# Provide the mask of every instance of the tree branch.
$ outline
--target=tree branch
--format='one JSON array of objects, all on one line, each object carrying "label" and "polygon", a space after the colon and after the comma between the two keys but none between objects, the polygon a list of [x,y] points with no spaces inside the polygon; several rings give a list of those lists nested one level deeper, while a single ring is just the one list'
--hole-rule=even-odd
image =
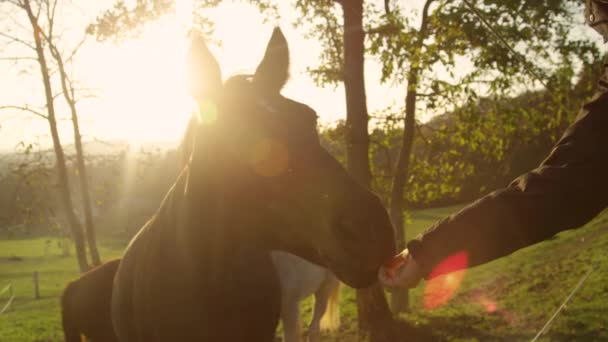
[{"label": "tree branch", "polygon": [[0,110],[11,109],[29,112],[29,113],[45,119],[48,119],[48,117],[40,112],[27,106],[20,106],[7,105],[3,106],[0,106]]},{"label": "tree branch", "polygon": [[65,58],[64,62],[69,64],[80,49],[84,44],[88,36],[89,35],[85,33],[81,40],[80,40],[68,55],[67,58]]},{"label": "tree branch", "polygon": [[54,0],[52,6],[50,6],[49,2],[45,3],[47,4],[47,19],[49,23],[49,36],[53,37],[52,36],[53,31],[54,23],[56,8],[58,0]]},{"label": "tree branch", "polygon": [[8,3],[13,5],[19,8],[23,9],[23,5],[20,1],[14,0],[2,0],[1,2]]},{"label": "tree branch", "polygon": [[[17,20],[17,15],[13,14],[15,13],[9,13],[7,17],[15,26],[29,33],[29,28],[24,25]],[[21,9],[23,9],[19,4],[15,3],[13,3],[13,5]]]},{"label": "tree branch", "polygon": [[[36,15],[35,14],[36,23],[38,23],[39,22],[40,14],[42,10],[42,4],[39,4]],[[30,5],[31,7],[31,4]]]},{"label": "tree branch", "polygon": [[0,57],[0,61],[15,61],[15,62],[23,60],[31,60],[35,61],[38,60],[34,57],[26,56],[9,56],[7,57]]},{"label": "tree branch", "polygon": [[0,37],[3,37],[9,40],[9,44],[12,43],[19,43],[33,50],[35,50],[35,47],[29,43],[21,39],[2,32],[0,32]]},{"label": "tree branch", "polygon": [[431,97],[438,96],[441,94],[437,93],[417,93],[417,96],[420,97]]},{"label": "tree branch", "polygon": [[422,13],[422,20],[419,32],[420,34],[420,41],[418,42],[420,47],[421,47],[424,41],[424,39],[426,39],[428,27],[428,20],[430,5],[436,0],[427,0],[424,5]]}]

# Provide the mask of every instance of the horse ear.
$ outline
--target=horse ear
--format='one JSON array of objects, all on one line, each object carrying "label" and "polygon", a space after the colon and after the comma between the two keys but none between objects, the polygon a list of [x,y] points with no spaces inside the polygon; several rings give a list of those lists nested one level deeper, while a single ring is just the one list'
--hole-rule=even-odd
[{"label": "horse ear", "polygon": [[287,41],[281,30],[277,26],[274,30],[268,44],[263,58],[256,70],[253,80],[255,84],[259,86],[266,92],[272,94],[278,94],[288,79],[289,69],[289,53]]},{"label": "horse ear", "polygon": [[218,63],[215,58],[206,45],[202,36],[194,36],[191,40],[191,44],[188,53],[188,86],[190,94],[198,103],[210,100],[215,101],[220,92],[222,86],[221,71]]}]

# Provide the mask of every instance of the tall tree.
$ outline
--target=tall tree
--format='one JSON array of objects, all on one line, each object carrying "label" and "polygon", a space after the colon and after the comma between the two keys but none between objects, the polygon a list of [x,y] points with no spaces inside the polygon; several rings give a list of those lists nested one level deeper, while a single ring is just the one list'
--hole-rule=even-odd
[{"label": "tall tree", "polygon": [[50,74],[44,49],[41,34],[42,29],[39,23],[39,14],[42,8],[41,5],[35,15],[29,0],[23,0],[17,4],[26,11],[32,31],[36,54],[40,68],[44,88],[47,111],[47,119],[51,133],[54,147],[60,192],[63,205],[72,233],[76,248],[76,254],[80,270],[83,272],[89,268],[87,260],[83,232],[79,221],[74,211],[70,191],[65,158],[58,131],[52,86],[50,79]]},{"label": "tall tree", "polygon": [[[341,81],[344,85],[346,102],[346,122],[345,133],[347,170],[362,184],[371,189],[371,176],[369,154],[369,134],[368,130],[369,118],[367,107],[364,74],[365,48],[364,11],[364,0],[298,0],[295,7],[302,13],[303,19],[299,22],[299,26],[306,25],[310,35],[321,41],[324,49],[321,55],[320,67],[308,69],[319,84],[334,84]],[[378,283],[369,288],[357,291],[357,303],[359,328],[364,331],[370,331],[372,341],[393,341],[392,317],[382,288]],[[339,18],[334,8],[336,3],[340,5],[342,12],[342,25],[339,25]],[[338,38],[341,33],[342,39]]]},{"label": "tall tree", "polygon": [[[342,74],[346,101],[346,156],[347,168],[357,181],[369,188],[371,184],[371,176],[369,156],[369,136],[368,129],[369,117],[367,109],[364,72],[365,51],[363,21],[363,0],[336,1],[341,5],[343,13],[343,70]],[[392,316],[385,298],[383,289],[378,283],[369,288],[357,290],[357,303],[359,326],[362,330],[370,331],[372,341],[389,341],[393,340],[392,331]]]},{"label": "tall tree", "polygon": [[[85,220],[85,231],[91,259],[94,265],[101,265],[101,259],[98,251],[96,235],[92,211],[92,207],[83,146],[78,114],[76,92],[74,84],[66,71],[65,60],[64,56],[56,45],[52,30],[47,33],[42,32],[50,51],[51,55],[55,61],[58,69],[60,82],[63,96],[70,110],[76,153],[77,168]],[[68,60],[72,58],[84,41],[84,38],[71,53],[67,56]],[[48,20],[51,21],[54,14],[50,13]]]},{"label": "tall tree", "polygon": [[86,253],[86,248],[84,234],[78,218],[75,213],[69,185],[65,156],[57,126],[57,117],[55,107],[55,97],[51,80],[51,74],[46,53],[46,46],[43,32],[44,26],[41,22],[41,16],[44,12],[47,16],[46,29],[52,32],[55,8],[55,2],[45,1],[34,2],[29,0],[4,0],[1,5],[14,7],[26,16],[28,25],[31,29],[31,38],[16,37],[4,32],[1,36],[11,42],[18,42],[21,46],[35,51],[35,58],[40,70],[44,93],[46,114],[26,106],[7,106],[3,108],[9,108],[23,110],[46,119],[49,125],[55,154],[59,189],[61,202],[71,231],[75,246],[79,269],[83,272],[89,269]]},{"label": "tall tree", "polygon": [[[407,75],[407,85],[405,99],[405,114],[401,146],[398,159],[396,163],[391,194],[390,207],[390,212],[391,220],[396,232],[396,244],[398,249],[401,250],[405,248],[404,209],[404,188],[409,172],[415,132],[416,118],[417,85],[420,74],[420,62],[418,53],[414,53],[409,62],[411,66]],[[434,0],[426,0],[423,7],[420,27],[415,38],[414,47],[415,51],[419,51],[422,47],[427,36],[429,19],[428,17],[430,6]],[[391,299],[391,306],[394,312],[403,312],[408,308],[409,303],[408,289],[397,289],[392,292]],[[386,0],[385,7],[387,17],[392,16]]]}]

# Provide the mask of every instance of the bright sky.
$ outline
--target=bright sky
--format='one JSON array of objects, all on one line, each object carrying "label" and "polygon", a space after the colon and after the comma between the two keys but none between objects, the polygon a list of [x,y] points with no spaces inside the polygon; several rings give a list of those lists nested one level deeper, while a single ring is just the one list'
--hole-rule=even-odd
[{"label": "bright sky", "polygon": [[[192,11],[188,0],[178,0],[176,13],[147,26],[140,38],[126,41],[118,45],[96,42],[92,39],[83,47],[78,57],[74,74],[83,86],[96,89],[96,98],[83,100],[79,105],[82,130],[85,139],[120,140],[134,143],[157,142],[177,142],[184,130],[192,105],[185,88],[185,57],[187,46],[186,32]],[[317,65],[320,49],[317,42],[303,39],[302,33],[292,28],[296,13],[283,10],[281,21],[264,24],[263,19],[256,9],[241,2],[227,1],[210,13],[216,24],[215,38],[222,41],[222,47],[210,46],[221,65],[224,79],[236,73],[252,72],[261,58],[273,27],[279,24],[290,43],[291,61],[291,78],[282,94],[307,104],[316,110],[324,124],[345,118],[344,88],[319,88],[306,73],[306,67]],[[38,67],[34,63],[30,68],[30,74],[23,74],[24,64],[15,65],[0,59],[0,105],[40,105],[44,102]],[[19,141],[40,141],[41,145],[50,146],[48,125],[45,120],[13,112],[0,112],[0,151],[13,150]],[[386,86],[379,83],[380,65],[368,58],[366,65],[367,98],[369,113],[403,103],[404,85]],[[83,7],[60,12],[60,19],[74,38],[81,36],[83,29],[102,10],[110,7],[115,0],[87,1]],[[60,134],[65,145],[72,141],[72,127],[68,119],[60,122]],[[63,118],[67,118],[68,111],[60,97],[57,102]],[[407,2],[408,10],[416,9],[421,1]],[[428,119],[430,114],[421,112],[417,113],[420,120]],[[0,21],[7,19],[0,10]],[[0,55],[6,52],[0,49]]]},{"label": "bright sky", "polygon": [[[191,12],[188,1],[177,1],[176,14],[165,17],[159,22],[148,25],[140,38],[124,42],[119,45],[90,41],[83,48],[78,58],[75,74],[84,86],[95,88],[96,98],[84,100],[78,105],[82,118],[83,134],[87,139],[93,137],[104,140],[126,140],[136,143],[155,141],[179,141],[193,105],[186,91],[184,60],[188,43],[185,35]],[[263,19],[256,9],[242,3],[227,2],[211,14],[216,22],[216,37],[222,41],[222,47],[210,46],[221,65],[224,79],[236,73],[252,72],[260,61],[274,25],[280,25],[290,43],[291,61],[291,78],[283,91],[284,95],[307,104],[317,111],[323,124],[345,118],[344,91],[342,87],[318,88],[305,71],[307,67],[316,65],[320,49],[316,43],[302,38],[302,33],[291,28],[293,19],[289,14],[276,23],[263,24]],[[32,68],[30,75],[23,74],[20,67],[0,60],[0,105],[38,105],[44,102],[37,68]],[[0,116],[0,150],[12,150],[19,141],[39,141],[43,144],[50,143],[47,123],[41,119],[4,111]],[[403,87],[379,86],[379,66],[373,62],[366,62],[368,105],[371,112],[402,101]],[[111,1],[90,5],[72,13],[60,13],[64,17],[77,15],[82,22],[67,28],[77,31],[101,9],[109,6]],[[65,119],[61,124],[61,136],[65,144],[72,141],[71,123]],[[67,108],[59,105],[60,112],[67,118]],[[64,101],[60,98],[56,102],[60,104]]]}]

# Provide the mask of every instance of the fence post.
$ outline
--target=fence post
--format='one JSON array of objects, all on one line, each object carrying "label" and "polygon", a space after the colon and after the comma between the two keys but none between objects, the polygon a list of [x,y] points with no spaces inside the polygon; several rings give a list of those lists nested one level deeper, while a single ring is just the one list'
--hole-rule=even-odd
[{"label": "fence post", "polygon": [[38,271],[34,271],[33,277],[35,290],[35,299],[40,299],[39,286],[39,276]]}]

